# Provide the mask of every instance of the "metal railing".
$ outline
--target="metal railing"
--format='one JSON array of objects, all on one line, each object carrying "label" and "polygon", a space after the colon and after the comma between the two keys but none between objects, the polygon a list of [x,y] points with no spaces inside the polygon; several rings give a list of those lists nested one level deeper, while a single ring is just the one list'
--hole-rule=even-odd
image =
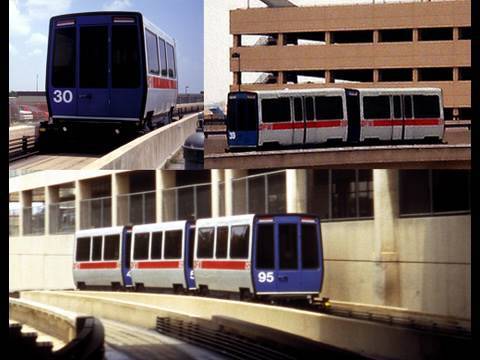
[{"label": "metal railing", "polygon": [[232,179],[233,203],[233,214],[258,213],[281,213],[286,212],[286,170],[282,170],[260,174],[252,175],[240,178]]},{"label": "metal railing", "polygon": [[63,201],[65,202],[54,203],[50,204],[49,209],[49,221],[50,219],[49,227],[49,231],[51,234],[60,233],[73,233],[75,230],[75,201]]},{"label": "metal railing", "polygon": [[156,218],[156,190],[151,191],[141,192],[134,193],[117,195],[117,214],[120,223],[143,224],[155,222]]},{"label": "metal railing", "polygon": [[23,213],[23,235],[35,235],[39,234],[43,235],[45,232],[45,205],[41,204],[43,205],[38,205],[30,207],[23,207],[22,211]]},{"label": "metal railing", "polygon": [[111,197],[103,197],[88,199],[81,200],[80,203],[80,210],[81,215],[80,228],[83,229],[105,227],[111,226]]},{"label": "metal railing", "polygon": [[198,184],[182,186],[165,189],[163,191],[163,210],[164,220],[167,221],[202,218],[211,216],[211,183],[205,183],[203,184]]}]

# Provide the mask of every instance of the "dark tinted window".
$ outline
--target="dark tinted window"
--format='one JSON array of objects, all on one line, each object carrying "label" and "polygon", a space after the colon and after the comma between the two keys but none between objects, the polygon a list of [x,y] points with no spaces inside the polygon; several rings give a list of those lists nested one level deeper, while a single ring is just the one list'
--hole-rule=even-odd
[{"label": "dark tinted window", "polygon": [[315,104],[316,120],[343,119],[343,104],[341,96],[316,96],[315,99]]},{"label": "dark tinted window", "polygon": [[315,115],[314,112],[314,102],[312,97],[309,97],[305,98],[305,116],[307,121],[311,121],[314,120]]},{"label": "dark tinted window", "polygon": [[131,255],[131,241],[132,235],[131,231],[128,231],[126,234],[125,253],[125,266],[128,268],[130,268]]},{"label": "dark tinted window", "polygon": [[363,98],[363,102],[364,118],[367,119],[390,119],[390,107],[389,96],[367,96]]},{"label": "dark tinted window", "polygon": [[143,260],[148,259],[149,241],[149,233],[136,233],[134,237],[134,248],[133,259],[136,260]]},{"label": "dark tinted window", "polygon": [[160,54],[161,74],[163,76],[167,76],[167,59],[166,55],[165,42],[163,39],[159,38],[158,37]]},{"label": "dark tinted window", "polygon": [[92,261],[98,261],[102,259],[102,236],[94,236],[92,239]]},{"label": "dark tinted window", "polygon": [[153,259],[161,259],[162,257],[162,248],[163,234],[160,230],[159,232],[153,232],[152,234],[151,247],[151,254],[150,258]]},{"label": "dark tinted window", "polygon": [[175,61],[174,50],[173,46],[167,43],[166,46],[167,51],[168,69],[168,76],[171,78],[175,78],[176,76],[176,66]]},{"label": "dark tinted window", "polygon": [[149,73],[159,75],[160,73],[159,61],[158,56],[158,52],[157,37],[151,32],[147,30],[146,30],[145,34],[146,34],[147,49],[148,65]]},{"label": "dark tinted window", "polygon": [[394,118],[398,119],[401,118],[402,118],[401,109],[401,100],[400,96],[395,96],[393,97],[394,111]]},{"label": "dark tinted window", "polygon": [[104,260],[117,260],[119,257],[119,255],[120,235],[116,234],[114,235],[109,235],[105,236],[104,253]]},{"label": "dark tinted window", "polygon": [[188,249],[189,252],[188,257],[188,267],[191,268],[193,267],[193,256],[194,252],[195,236],[195,227],[194,229],[193,227],[189,229],[189,237],[188,242],[189,240]]},{"label": "dark tinted window", "polygon": [[262,99],[262,122],[290,122],[291,119],[290,114],[290,98],[278,98],[274,99]]},{"label": "dark tinted window", "polygon": [[140,61],[137,28],[136,26],[114,26],[112,28],[112,88],[136,88],[140,86]]},{"label": "dark tinted window", "polygon": [[439,118],[440,116],[439,97],[434,95],[413,95],[414,115],[415,118]]},{"label": "dark tinted window", "polygon": [[165,231],[165,242],[164,259],[177,259],[182,257],[182,231],[180,230]]},{"label": "dark tinted window", "polygon": [[226,258],[227,256],[228,233],[228,228],[227,226],[223,226],[221,227],[217,227],[217,233],[216,250],[215,254],[216,258]]},{"label": "dark tinted window", "polygon": [[466,170],[431,170],[432,182],[432,208],[433,212],[445,212],[466,211],[470,209],[470,200],[471,196],[470,189],[470,171]]},{"label": "dark tinted window", "polygon": [[230,245],[230,258],[235,259],[243,259],[248,258],[249,236],[249,225],[241,225],[239,226],[231,226]]},{"label": "dark tinted window", "polygon": [[76,261],[89,261],[90,257],[90,237],[83,237],[81,238],[77,238],[76,251]]},{"label": "dark tinted window", "polygon": [[214,231],[214,228],[199,228],[198,233],[197,258],[212,258],[213,256]]},{"label": "dark tinted window", "polygon": [[429,176],[428,170],[401,170],[399,174],[400,192],[399,196],[400,202],[400,214],[422,214],[430,212]]},{"label": "dark tinted window", "polygon": [[257,128],[256,95],[252,94],[245,98],[239,98],[233,94],[229,96],[227,111],[227,124],[228,130],[233,131],[255,131]]},{"label": "dark tinted window", "polygon": [[332,185],[331,183],[332,191],[332,218],[347,218],[356,217],[356,174],[355,170],[332,170]]},{"label": "dark tinted window", "polygon": [[297,224],[279,224],[279,247],[280,265],[280,269],[298,269],[298,260],[297,237]]},{"label": "dark tinted window", "polygon": [[108,28],[105,26],[93,27],[80,27],[80,88],[104,88],[108,87]]},{"label": "dark tinted window", "polygon": [[404,96],[404,114],[405,118],[412,118],[412,101],[411,96]]},{"label": "dark tinted window", "polygon": [[76,73],[75,68],[76,46],[76,27],[70,27],[68,28],[62,28],[55,31],[55,46],[53,54],[53,60],[52,83],[53,87],[68,88],[75,87],[75,77]]},{"label": "dark tinted window", "polygon": [[274,269],[274,224],[258,224],[257,231],[257,238],[256,261],[256,269]]},{"label": "dark tinted window", "polygon": [[314,269],[318,268],[319,264],[318,246],[317,235],[317,226],[314,224],[301,224],[302,238],[302,244],[301,242],[302,250],[302,269]]},{"label": "dark tinted window", "polygon": [[303,115],[302,102],[302,98],[294,98],[294,111],[295,121],[303,121]]}]

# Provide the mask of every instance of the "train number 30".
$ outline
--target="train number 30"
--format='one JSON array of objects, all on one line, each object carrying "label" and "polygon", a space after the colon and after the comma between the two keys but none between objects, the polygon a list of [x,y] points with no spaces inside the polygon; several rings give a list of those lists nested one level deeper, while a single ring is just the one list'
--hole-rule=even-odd
[{"label": "train number 30", "polygon": [[274,281],[274,277],[273,272],[259,272],[258,275],[258,280],[261,284],[262,283],[266,282],[271,283]]},{"label": "train number 30", "polygon": [[72,101],[73,97],[72,93],[70,90],[66,90],[63,92],[60,90],[56,90],[52,93],[54,94],[54,98],[53,99],[55,103],[60,103],[62,102],[69,103]]}]

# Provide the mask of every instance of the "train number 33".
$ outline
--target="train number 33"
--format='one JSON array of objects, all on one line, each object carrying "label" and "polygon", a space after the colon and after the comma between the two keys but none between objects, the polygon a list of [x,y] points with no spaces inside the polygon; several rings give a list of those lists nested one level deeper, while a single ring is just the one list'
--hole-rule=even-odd
[{"label": "train number 33", "polygon": [[258,275],[258,280],[261,284],[262,283],[266,282],[271,283],[274,281],[274,277],[273,272],[259,272]]},{"label": "train number 33", "polygon": [[53,99],[55,103],[60,103],[62,102],[69,103],[72,101],[73,97],[72,93],[70,90],[66,90],[63,92],[60,90],[55,90],[53,93],[54,97]]}]

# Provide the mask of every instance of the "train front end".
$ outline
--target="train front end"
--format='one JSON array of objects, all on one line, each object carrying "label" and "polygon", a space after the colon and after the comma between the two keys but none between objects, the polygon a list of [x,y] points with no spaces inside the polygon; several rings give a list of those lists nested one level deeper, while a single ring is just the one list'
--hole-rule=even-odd
[{"label": "train front end", "polygon": [[106,134],[114,137],[137,127],[141,124],[146,93],[145,58],[144,52],[142,15],[135,12],[97,12],[93,13],[70,14],[53,17],[50,21],[46,78],[46,93],[50,119],[49,130],[56,132],[64,138],[81,129],[87,129],[90,137],[94,128],[94,134]]},{"label": "train front end", "polygon": [[256,147],[258,143],[258,97],[256,93],[250,92],[232,92],[228,94],[227,113],[227,118],[226,122],[227,128],[227,141],[229,149]]}]

